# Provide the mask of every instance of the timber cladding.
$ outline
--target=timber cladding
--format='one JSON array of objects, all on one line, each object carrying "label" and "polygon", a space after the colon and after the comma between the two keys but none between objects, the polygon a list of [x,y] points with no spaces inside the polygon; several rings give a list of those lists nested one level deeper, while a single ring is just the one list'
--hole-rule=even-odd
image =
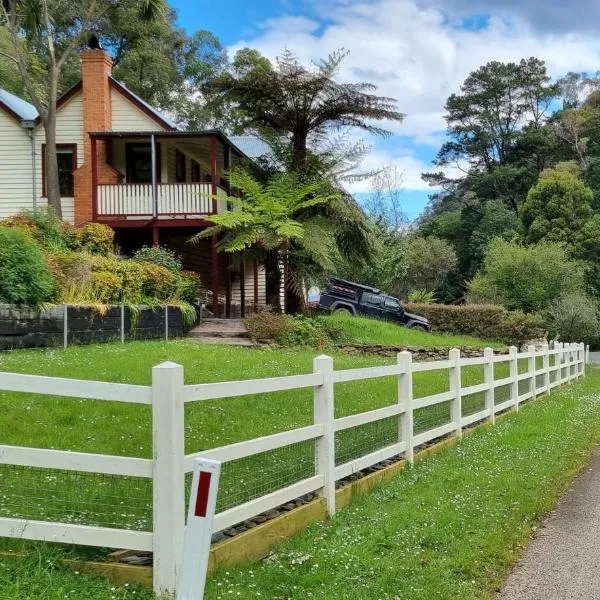
[{"label": "timber cladding", "polygon": [[[129,307],[124,307],[123,321],[121,314],[121,306],[109,306],[103,313],[92,307],[80,306],[68,306],[66,324],[63,305],[40,309],[7,305],[0,305],[0,350],[40,347],[63,346],[65,339],[65,323],[67,332],[67,344],[73,344],[112,341],[121,339],[121,327],[124,323],[124,339],[153,339],[164,338],[166,333],[165,308],[140,307],[133,312]],[[180,310],[175,307],[168,307],[168,325],[169,337],[180,337],[187,332]]]}]

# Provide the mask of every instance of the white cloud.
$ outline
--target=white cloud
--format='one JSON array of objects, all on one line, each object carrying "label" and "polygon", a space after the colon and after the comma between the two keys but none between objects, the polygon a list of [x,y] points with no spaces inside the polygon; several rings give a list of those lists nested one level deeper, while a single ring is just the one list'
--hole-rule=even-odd
[{"label": "white cloud", "polygon": [[[552,75],[559,76],[570,70],[595,70],[600,58],[600,39],[590,31],[550,30],[546,34],[532,27],[523,12],[515,10],[509,21],[506,17],[506,11],[496,3],[497,15],[492,15],[481,30],[472,30],[456,27],[458,12],[450,19],[446,2],[432,0],[426,5],[416,0],[315,0],[313,6],[320,20],[294,16],[271,19],[263,23],[260,32],[256,37],[240,41],[231,51],[243,46],[252,46],[273,59],[287,47],[305,60],[317,60],[342,47],[351,51],[341,66],[340,78],[349,81],[364,80],[377,84],[380,94],[397,98],[399,109],[407,114],[404,123],[391,123],[390,128],[394,133],[409,137],[416,144],[429,144],[433,154],[441,142],[445,124],[443,117],[445,101],[449,94],[457,91],[469,72],[490,60],[518,60],[524,57],[536,56],[545,60]],[[406,170],[406,189],[424,189],[417,171],[432,169],[406,152],[406,148],[397,148],[394,152],[378,150],[367,160],[370,165],[379,157],[386,163],[394,162]],[[458,10],[464,8],[466,0],[452,0],[449,4]]]}]

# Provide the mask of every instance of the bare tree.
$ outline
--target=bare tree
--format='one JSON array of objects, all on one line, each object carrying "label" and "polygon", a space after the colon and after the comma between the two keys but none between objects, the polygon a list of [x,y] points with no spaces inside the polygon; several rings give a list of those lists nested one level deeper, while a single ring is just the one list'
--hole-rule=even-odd
[{"label": "bare tree", "polygon": [[362,205],[370,217],[381,224],[389,231],[395,235],[401,234],[408,224],[408,220],[402,206],[403,183],[404,179],[403,173],[395,166],[390,165],[374,175],[371,181],[371,189],[369,195]]}]

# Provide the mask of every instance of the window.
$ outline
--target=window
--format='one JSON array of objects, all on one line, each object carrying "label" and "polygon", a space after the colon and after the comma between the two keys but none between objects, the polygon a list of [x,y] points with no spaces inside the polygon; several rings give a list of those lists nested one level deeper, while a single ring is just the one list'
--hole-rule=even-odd
[{"label": "window", "polygon": [[126,143],[126,179],[128,183],[152,183],[151,148],[150,143]]},{"label": "window", "polygon": [[385,309],[393,311],[399,311],[400,307],[400,305],[399,301],[394,298],[389,297],[385,297],[384,305]]},{"label": "window", "polygon": [[373,306],[381,306],[383,302],[382,297],[378,295],[369,293],[364,295],[363,300],[364,303],[369,304]]},{"label": "window", "polygon": [[177,149],[175,152],[176,182],[181,183],[186,182],[186,166],[185,155]]},{"label": "window", "polygon": [[191,181],[194,182],[200,182],[201,180],[201,172],[200,165],[197,161],[193,160],[191,162]]},{"label": "window", "polygon": [[[77,144],[57,144],[56,148],[57,156],[60,193],[61,197],[74,197],[74,172],[77,168]],[[47,194],[46,167],[46,145],[42,144],[42,194],[45,198]]]}]

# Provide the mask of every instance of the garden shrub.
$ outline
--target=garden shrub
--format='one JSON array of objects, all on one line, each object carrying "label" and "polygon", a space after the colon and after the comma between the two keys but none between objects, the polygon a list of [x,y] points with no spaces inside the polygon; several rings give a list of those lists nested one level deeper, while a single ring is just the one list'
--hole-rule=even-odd
[{"label": "garden shrub", "polygon": [[173,251],[165,247],[155,246],[150,247],[144,246],[133,254],[133,260],[153,263],[167,269],[173,273],[179,273],[182,269],[182,262]]},{"label": "garden shrub", "polygon": [[86,283],[91,280],[92,272],[92,265],[89,257],[86,253],[67,251],[46,254],[46,260],[52,272],[60,291],[73,283]]},{"label": "garden shrub", "polygon": [[155,298],[162,301],[171,299],[175,297],[177,288],[176,283],[177,283],[175,275],[167,269],[159,265],[149,262],[144,262],[140,261],[136,264],[141,268],[143,275],[142,294],[144,298]]},{"label": "garden shrub", "polygon": [[598,307],[595,300],[584,294],[576,292],[572,292],[564,295],[553,302],[544,314],[550,337],[557,337],[564,342],[594,342],[600,334],[600,323],[598,315]]},{"label": "garden shrub", "polygon": [[92,297],[98,302],[107,303],[116,303],[120,302],[121,298],[122,281],[120,277],[113,273],[106,271],[98,271],[91,274],[91,291]]},{"label": "garden shrub", "polygon": [[426,304],[407,304],[404,308],[408,311],[425,316],[430,322],[432,330],[496,340],[503,341],[510,344],[520,344],[526,341],[544,336],[543,320],[536,314],[527,314],[520,311],[507,311],[503,306],[470,304],[460,305]]},{"label": "garden shrub", "polygon": [[44,208],[34,210],[26,211],[3,220],[2,225],[6,227],[12,227],[29,232],[32,238],[44,249],[52,251],[71,250],[76,250],[80,248],[81,244],[79,236],[79,232],[74,226],[55,217],[53,213],[49,210]]},{"label": "garden shrub", "polygon": [[176,293],[177,297],[191,304],[196,303],[202,295],[202,289],[200,277],[196,272],[190,271],[183,271],[177,275],[176,281],[177,291]]},{"label": "garden shrub", "polygon": [[98,223],[87,223],[81,230],[80,236],[82,245],[92,254],[96,254],[104,256],[108,256],[112,251],[114,246],[114,230],[106,225]]},{"label": "garden shrub", "polygon": [[35,306],[53,299],[55,294],[55,286],[51,271],[40,250],[32,239],[22,231],[6,227],[0,227],[0,302],[14,304]]},{"label": "garden shrub", "polygon": [[278,337],[291,333],[294,329],[294,325],[291,319],[280,313],[272,312],[266,309],[264,309],[249,316],[246,320],[247,327],[253,338],[262,341],[272,340]]}]

